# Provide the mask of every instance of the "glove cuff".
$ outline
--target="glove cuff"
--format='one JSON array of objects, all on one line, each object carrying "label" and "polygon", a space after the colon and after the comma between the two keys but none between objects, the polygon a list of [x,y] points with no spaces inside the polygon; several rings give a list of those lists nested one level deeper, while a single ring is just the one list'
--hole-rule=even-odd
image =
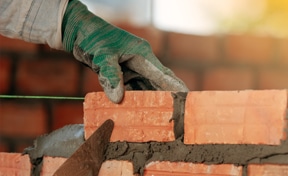
[{"label": "glove cuff", "polygon": [[[97,19],[97,17],[88,10],[86,6],[79,1],[77,0],[70,0],[68,4],[63,18],[62,25],[62,37],[63,47],[66,51],[71,52],[73,51],[75,41],[77,40],[79,33],[80,29],[86,29],[88,24],[95,24],[95,19]],[[81,38],[85,37],[86,36],[82,36]]]}]

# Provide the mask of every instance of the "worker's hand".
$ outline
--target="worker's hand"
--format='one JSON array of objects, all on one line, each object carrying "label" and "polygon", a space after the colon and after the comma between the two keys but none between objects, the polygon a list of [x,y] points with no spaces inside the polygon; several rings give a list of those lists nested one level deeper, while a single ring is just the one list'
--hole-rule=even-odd
[{"label": "worker's hand", "polygon": [[[63,19],[62,28],[64,49],[73,53],[77,60],[89,66],[94,72],[98,73],[100,83],[109,99],[114,103],[118,103],[122,100],[124,92],[124,81],[128,82],[135,77],[143,78],[145,85],[145,82],[157,90],[178,91],[187,92],[188,90],[184,83],[173,74],[172,71],[162,65],[153,53],[148,42],[110,24],[88,11],[86,7],[80,2],[76,0],[71,0],[68,5]],[[135,89],[132,84],[127,86],[131,89]]]}]

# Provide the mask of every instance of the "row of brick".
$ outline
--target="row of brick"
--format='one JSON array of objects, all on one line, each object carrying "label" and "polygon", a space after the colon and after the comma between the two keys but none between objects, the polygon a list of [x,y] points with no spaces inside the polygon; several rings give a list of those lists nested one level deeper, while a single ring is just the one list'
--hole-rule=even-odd
[{"label": "row of brick", "polygon": [[[15,94],[38,95],[63,95],[70,96],[79,95],[83,96],[88,92],[103,90],[102,89],[98,81],[98,76],[89,69],[81,66],[72,58],[50,59],[51,58],[31,59],[20,59],[17,62],[7,56],[0,56],[0,93],[4,94],[11,93]],[[288,73],[287,68],[265,68],[256,70],[251,67],[246,67],[242,68],[230,66],[218,66],[206,68],[204,66],[200,74],[197,70],[182,68],[171,64],[170,67],[177,76],[185,82],[190,90],[232,90],[255,89],[282,89],[288,87],[288,83],[286,80]],[[13,74],[12,65],[16,65],[15,73]]]},{"label": "row of brick", "polygon": [[[167,33],[163,32],[152,27],[138,27],[127,25],[118,25],[118,26],[136,35],[147,39],[150,43],[155,53],[160,56],[164,54],[170,58],[185,59],[183,60],[192,59],[200,61],[209,61],[209,62],[225,58],[229,60],[244,63],[251,63],[258,64],[279,62],[288,64],[288,53],[286,48],[288,47],[288,39],[277,39],[267,36],[259,36],[244,34],[246,35],[228,35],[224,37],[214,36],[199,36],[175,33],[171,32]],[[0,35],[0,48],[7,50],[11,50],[25,52],[39,52],[39,45],[33,44],[18,40],[16,42]]]},{"label": "row of brick", "polygon": [[[34,59],[30,57],[16,60],[7,56],[0,56],[0,93],[9,93],[13,88],[13,92],[18,94],[35,95],[64,95],[68,96],[79,95],[84,95],[88,92],[92,91],[98,91],[102,90],[102,89],[98,81],[98,76],[89,69],[85,67],[81,67],[77,61],[72,57],[67,56],[64,58],[53,58],[53,56],[48,57],[42,56],[37,56],[43,58],[39,59]],[[79,70],[83,68],[83,71]]]},{"label": "row of brick", "polygon": [[[88,69],[80,66],[71,55],[61,53],[56,56],[51,54],[50,50],[34,55],[24,54],[29,49],[18,50],[19,46],[25,48],[26,44],[30,48],[35,45],[34,53],[39,50],[40,46],[17,40],[10,39],[0,36],[1,43],[0,47],[0,51],[11,51],[0,56],[0,66],[1,70],[0,79],[0,93],[27,94],[32,94],[37,95],[41,94],[50,95],[84,95],[88,92],[102,90],[101,86],[99,85],[97,75]],[[220,60],[205,59],[205,54],[210,53],[205,51],[211,45],[205,44],[204,48],[200,43],[206,43],[207,37],[192,36],[181,34],[170,34],[173,36],[167,38],[178,39],[188,39],[192,42],[175,42],[176,44],[166,49],[169,54],[158,54],[160,59],[169,67],[183,80],[191,90],[228,90],[251,89],[260,89],[287,88],[288,84],[286,80],[287,74],[287,65],[277,64],[276,61],[271,64],[260,64],[252,61],[250,65],[242,62],[233,64]],[[149,40],[156,53],[159,49],[159,40],[155,43],[153,39],[160,39],[164,37],[157,37],[160,32],[152,28],[136,28],[123,26],[123,28]],[[252,45],[246,48],[251,41],[257,40],[257,37],[247,39],[247,36],[239,36],[240,44],[233,44],[238,48],[245,47],[241,51],[237,50],[239,54],[247,53],[245,57],[248,60],[253,60],[251,54],[258,53],[253,50],[260,50],[261,55],[266,56],[270,54],[263,54],[270,46],[273,48],[278,47],[270,45],[251,50]],[[279,56],[280,60],[287,60],[288,53],[278,54],[272,54]],[[279,43],[279,48],[285,48],[288,42],[284,40]],[[262,56],[258,56],[259,62],[267,60]],[[185,67],[178,64],[182,57]],[[218,46],[218,49],[212,49],[220,52],[222,48]],[[201,62],[205,60],[209,61],[204,64]],[[189,64],[185,61],[195,61]],[[49,52],[51,56],[44,56]],[[16,50],[12,49],[15,44]],[[233,37],[229,40],[234,41]],[[255,48],[259,45],[253,45]],[[283,50],[278,48],[279,52]],[[235,42],[227,42],[232,44]],[[237,56],[240,58],[245,56]],[[42,58],[39,60],[34,58]],[[193,67],[197,64],[197,68]],[[42,83],[45,79],[45,84]]]},{"label": "row of brick", "polygon": [[[184,144],[191,144],[262,144],[277,145],[286,138],[285,130],[287,126],[286,118],[287,98],[287,90],[263,90],[259,91],[251,90],[244,91],[213,91],[189,92],[186,99],[184,117]],[[173,123],[169,122],[173,114],[173,99],[170,92],[166,91],[161,92],[145,91],[129,91],[125,93],[124,100],[119,104],[114,104],[109,101],[103,92],[90,93],[86,95],[84,105],[84,118],[85,134],[86,140],[106,119],[111,119],[116,123],[111,137],[111,141],[118,141],[141,142],[154,141],[163,142],[175,140],[173,129]]]},{"label": "row of brick", "polygon": [[[210,165],[202,164],[198,164],[179,162],[172,162],[164,161],[162,162],[154,162],[148,163],[145,167],[144,172],[144,176],[171,176],[175,175],[184,176],[189,175],[194,176],[205,175],[216,176],[220,175],[231,176],[241,176],[243,171],[242,166],[237,166],[230,164]],[[31,166],[28,155],[21,156],[19,153],[0,153],[0,176],[8,175],[29,176],[31,171]],[[133,172],[133,164],[128,161],[123,161],[112,160],[108,161],[105,161],[102,165],[98,176],[108,176],[106,175],[121,176],[123,175],[128,176],[137,176]],[[288,174],[288,165],[280,165],[264,164],[260,165],[252,164],[247,166],[247,176],[276,176],[283,176]],[[44,157],[43,161],[43,165],[40,174],[42,176],[52,176],[55,171],[66,161],[66,158],[52,157]]]}]

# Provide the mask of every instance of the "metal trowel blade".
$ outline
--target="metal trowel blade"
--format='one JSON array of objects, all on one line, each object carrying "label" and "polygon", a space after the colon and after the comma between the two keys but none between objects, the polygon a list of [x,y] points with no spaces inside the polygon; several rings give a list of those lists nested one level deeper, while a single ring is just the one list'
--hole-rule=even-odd
[{"label": "metal trowel blade", "polygon": [[63,163],[53,175],[54,176],[97,176],[101,167],[102,163],[105,158],[104,154],[110,140],[114,125],[113,121],[109,119],[102,124],[76,151],[74,154]]}]

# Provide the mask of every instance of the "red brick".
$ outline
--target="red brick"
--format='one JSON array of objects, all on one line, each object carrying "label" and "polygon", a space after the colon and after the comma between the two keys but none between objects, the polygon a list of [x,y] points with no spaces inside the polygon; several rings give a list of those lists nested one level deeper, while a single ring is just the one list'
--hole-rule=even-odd
[{"label": "red brick", "polygon": [[253,88],[253,84],[254,80],[253,78],[253,74],[251,70],[243,69],[223,68],[217,68],[209,70],[204,74],[203,89],[206,90],[234,90],[245,89],[249,89]]},{"label": "red brick", "polygon": [[83,102],[81,101],[78,102],[72,103],[57,103],[53,104],[53,111],[52,109],[53,117],[53,128],[54,130],[62,127],[69,124],[83,124]]},{"label": "red brick", "polygon": [[102,164],[101,168],[98,175],[101,176],[134,176],[133,171],[133,164],[131,162],[125,161],[108,160],[103,163]]},{"label": "red brick", "polygon": [[30,176],[30,172],[31,168],[30,160],[28,155],[22,155],[19,153],[1,153],[0,151],[0,175],[3,176],[9,175],[10,176]]},{"label": "red brick", "polygon": [[[133,176],[133,165],[131,162],[125,161],[108,160],[108,161],[103,162],[99,172],[98,176],[109,176],[107,175],[120,176],[124,175],[127,176]],[[41,171],[41,176],[52,176],[57,170],[67,159],[68,158],[54,157],[44,157],[42,170]]]},{"label": "red brick", "polygon": [[138,27],[134,25],[124,24],[117,24],[117,26],[135,35],[145,39],[149,42],[152,48],[152,49],[156,56],[160,55],[162,51],[161,52],[163,44],[163,42],[162,44],[163,38],[162,32],[153,27],[146,26],[142,27]]},{"label": "red brick", "polygon": [[218,59],[219,58],[218,39],[217,37],[213,36],[197,36],[184,34],[174,33],[169,33],[168,36],[168,43],[169,45],[168,50],[168,54],[167,55],[172,58],[179,60],[180,59],[189,60],[210,61],[214,61]]},{"label": "red brick", "polygon": [[162,91],[126,91],[123,101],[119,104],[115,104],[110,101],[103,92],[90,93],[86,95],[84,105],[84,116],[85,136],[86,140],[106,119],[112,119],[115,123],[113,132],[111,137],[111,141],[127,141],[134,142],[157,141],[171,141],[175,140],[173,129],[173,123],[169,123],[169,119],[172,117],[173,109],[173,99],[170,92]]},{"label": "red brick", "polygon": [[249,35],[230,35],[226,37],[226,38],[224,46],[225,46],[225,55],[228,60],[246,63],[261,64],[268,63],[270,62],[272,58],[274,53],[273,48],[273,39],[269,37],[261,37]]},{"label": "red brick", "polygon": [[173,175],[182,176],[198,176],[202,175],[217,176],[221,175],[224,176],[241,176],[242,174],[242,167],[238,167],[234,165],[230,164],[212,165],[198,164],[179,162],[152,162],[147,165],[144,171],[144,176],[175,176]]},{"label": "red brick", "polygon": [[42,170],[41,171],[40,175],[43,176],[52,176],[61,165],[67,160],[66,158],[56,157],[49,157],[45,156],[43,160]]},{"label": "red brick", "polygon": [[288,87],[288,83],[287,79],[288,75],[288,71],[286,70],[262,70],[259,74],[259,89],[287,89]]},{"label": "red brick", "polygon": [[83,90],[82,92],[84,95],[90,92],[94,92],[103,91],[103,89],[99,83],[98,74],[94,72],[90,69],[89,68],[85,68],[84,71],[84,75],[83,77],[84,81],[83,86]]},{"label": "red brick", "polygon": [[182,69],[174,67],[171,68],[175,75],[179,78],[185,83],[189,90],[196,90],[197,88],[197,75],[189,70]]},{"label": "red brick", "polygon": [[23,103],[5,102],[1,102],[0,105],[0,134],[5,135],[12,136],[35,137],[43,134],[47,132],[46,127],[46,117],[45,113],[44,108],[41,104]]},{"label": "red brick", "polygon": [[22,40],[8,38],[1,35],[0,36],[0,50],[13,51],[30,52],[37,52],[38,48],[38,45],[36,44],[26,42]]},{"label": "red brick", "polygon": [[79,84],[79,68],[75,61],[70,60],[42,59],[44,60],[39,59],[39,60],[26,59],[20,61],[18,67],[16,81],[16,85],[17,91],[24,94],[41,95],[74,95],[77,93]]},{"label": "red brick", "polygon": [[11,65],[11,60],[7,57],[0,56],[0,93],[2,93],[3,94],[8,92],[9,91],[10,83],[10,78],[12,74],[11,72],[11,68],[12,64]]},{"label": "red brick", "polygon": [[287,51],[288,45],[288,40],[287,38],[285,39],[280,40],[279,53],[280,61],[284,62],[284,63],[288,64],[288,49]]},{"label": "red brick", "polygon": [[184,144],[206,144],[210,143],[227,144],[266,144],[275,145],[280,144],[280,140],[285,138],[284,132],[287,101],[287,90],[263,90],[259,91],[248,90],[244,91],[215,91],[189,92],[187,97],[185,110],[184,127]]},{"label": "red brick", "polygon": [[288,174],[288,165],[277,165],[267,164],[263,164],[261,165],[248,165],[248,172],[247,176],[287,176]]}]

